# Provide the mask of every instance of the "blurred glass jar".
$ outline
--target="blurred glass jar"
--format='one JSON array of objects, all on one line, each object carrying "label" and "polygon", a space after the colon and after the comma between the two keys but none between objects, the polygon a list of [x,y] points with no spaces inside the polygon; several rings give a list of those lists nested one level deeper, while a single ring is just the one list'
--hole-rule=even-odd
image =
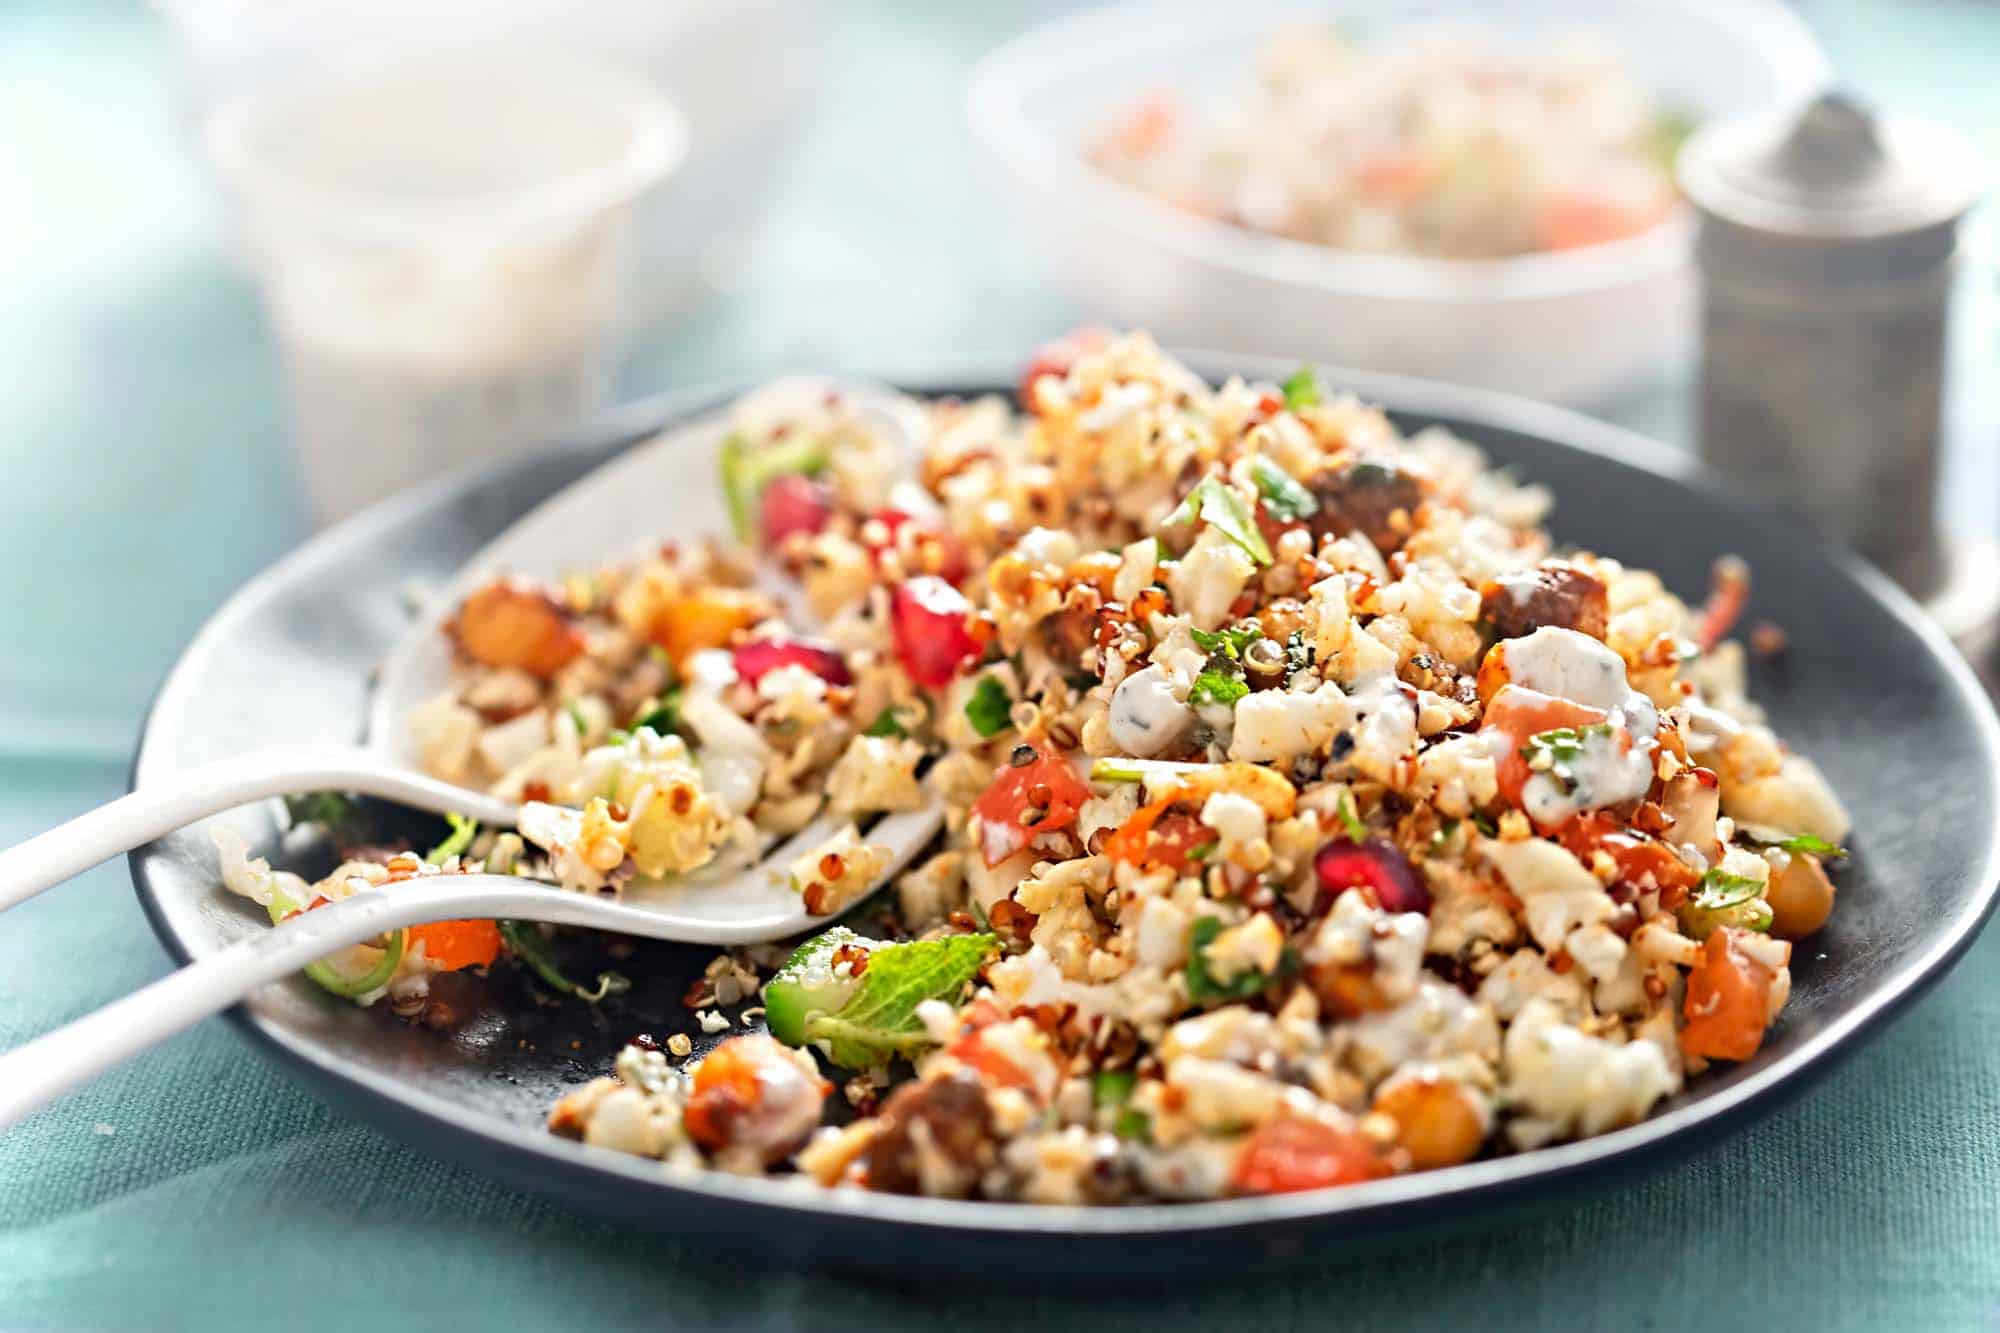
[{"label": "blurred glass jar", "polygon": [[[757,218],[816,89],[824,66],[823,11],[810,0],[594,0],[584,5],[551,0],[153,0],[168,22],[178,59],[181,120],[197,139],[216,106],[358,59],[392,59],[435,50],[458,50],[470,41],[570,56],[627,73],[661,91],[683,115],[690,139],[687,159],[669,180],[636,201],[632,235],[633,286],[619,314],[626,334],[658,332],[692,311],[733,263],[739,238]],[[224,215],[227,228],[238,233],[238,218]]]},{"label": "blurred glass jar", "polygon": [[206,129],[210,157],[239,205],[244,238],[272,324],[287,384],[292,431],[314,520],[324,524],[414,481],[550,437],[604,407],[609,401],[621,293],[626,287],[633,202],[667,179],[685,153],[686,134],[674,107],[643,82],[565,58],[489,49],[314,76],[245,95],[216,111]]}]

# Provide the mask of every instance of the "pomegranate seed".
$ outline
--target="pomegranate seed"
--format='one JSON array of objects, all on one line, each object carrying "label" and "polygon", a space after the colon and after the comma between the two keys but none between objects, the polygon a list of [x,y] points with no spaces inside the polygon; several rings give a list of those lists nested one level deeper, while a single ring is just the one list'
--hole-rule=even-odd
[{"label": "pomegranate seed", "polygon": [[1405,856],[1388,842],[1375,838],[1359,844],[1343,838],[1327,843],[1315,856],[1315,871],[1325,902],[1350,888],[1367,889],[1381,908],[1389,913],[1429,912],[1433,901]]},{"label": "pomegranate seed", "polygon": [[775,547],[795,533],[816,534],[824,529],[831,517],[832,499],[829,489],[819,482],[798,474],[785,474],[772,479],[762,491],[759,503],[760,529],[766,546]]},{"label": "pomegranate seed", "polygon": [[897,656],[911,679],[922,687],[937,689],[947,686],[961,668],[979,657],[979,647],[965,624],[972,606],[956,588],[942,578],[926,575],[905,580],[894,588],[891,601],[891,628]]},{"label": "pomegranate seed", "polygon": [[783,666],[800,666],[832,685],[851,685],[852,677],[841,655],[833,648],[801,639],[774,638],[748,641],[734,649],[733,662],[738,678],[753,685],[769,672]]}]

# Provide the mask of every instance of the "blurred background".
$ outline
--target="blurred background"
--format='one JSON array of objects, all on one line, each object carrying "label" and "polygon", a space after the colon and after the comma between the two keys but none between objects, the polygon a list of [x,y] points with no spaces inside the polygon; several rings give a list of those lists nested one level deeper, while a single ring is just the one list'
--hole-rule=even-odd
[{"label": "blurred background", "polygon": [[[1009,158],[1005,129],[968,129],[967,78],[988,51],[1079,7],[1048,1],[970,6],[753,0],[575,6],[442,0],[424,5],[19,0],[0,12],[0,172],[7,298],[0,301],[0,444],[12,482],[0,500],[0,600],[11,632],[0,660],[0,742],[11,782],[50,801],[50,764],[110,794],[148,697],[177,650],[230,591],[360,496],[327,491],[373,453],[417,453],[420,471],[476,459],[513,430],[543,434],[596,402],[804,367],[918,375],[1021,365],[1032,347],[1084,318],[1175,323],[1174,310],[1134,310],[1116,238],[1094,237],[1061,182]],[[2000,7],[1968,0],[1813,0],[1786,8],[1844,85],[1880,104],[1958,127],[1991,162],[2000,141]],[[1944,433],[1944,522],[1953,532],[1992,533],[2000,523],[2000,385],[1989,218],[1974,214],[1957,276]],[[355,250],[413,235],[453,258],[416,328],[423,393],[300,349],[368,335],[370,283],[400,293],[413,278],[353,268]],[[1642,343],[1622,372],[1543,386],[1588,410],[1688,446],[1695,417],[1686,349]],[[475,95],[477,115],[433,128],[421,86],[353,95],[362,61],[448,45],[473,68],[486,41],[543,56]],[[621,268],[605,269],[584,224],[479,264],[458,239],[519,207],[521,229],[619,209]],[[1675,51],[1695,85],[1762,80],[1766,92],[1813,70],[1789,47],[1767,68]],[[455,142],[469,197],[499,200],[472,220],[408,179]],[[1218,345],[1256,341],[1224,317],[1229,298],[1188,279],[1196,311],[1213,310]],[[532,173],[574,176],[587,165],[595,195],[550,204]],[[995,79],[1053,78],[1046,54],[1030,51]],[[1686,316],[1645,306],[1627,325],[1665,328]],[[1425,370],[1390,347],[1358,350],[1391,368]],[[464,364],[424,361],[439,344],[468,349]],[[405,150],[387,169],[367,158],[388,140]],[[286,173],[304,158],[324,168],[304,185]],[[476,441],[401,450],[398,439]],[[1109,114],[1103,97],[1073,114]]]}]

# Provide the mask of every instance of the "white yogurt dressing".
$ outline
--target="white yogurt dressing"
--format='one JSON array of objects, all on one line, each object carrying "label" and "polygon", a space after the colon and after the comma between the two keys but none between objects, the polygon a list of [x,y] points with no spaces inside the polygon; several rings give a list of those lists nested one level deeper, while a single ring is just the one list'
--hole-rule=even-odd
[{"label": "white yogurt dressing", "polygon": [[1655,770],[1659,713],[1650,699],[1630,687],[1622,658],[1599,640],[1570,629],[1550,626],[1504,644],[1504,661],[1509,682],[1542,693],[1607,711],[1608,731],[1585,730],[1577,755],[1563,762],[1564,773],[1535,772],[1522,788],[1524,811],[1540,826],[1553,827],[1582,812],[1639,799],[1649,790]]}]

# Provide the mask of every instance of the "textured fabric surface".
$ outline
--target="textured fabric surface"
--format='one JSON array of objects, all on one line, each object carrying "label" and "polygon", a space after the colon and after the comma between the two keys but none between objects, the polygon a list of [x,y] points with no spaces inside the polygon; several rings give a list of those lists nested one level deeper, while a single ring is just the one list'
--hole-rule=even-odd
[{"label": "textured fabric surface", "polygon": [[[0,1330],[378,1330],[452,1321],[467,1327],[889,1328],[1537,1328],[2000,1328],[2000,932],[1994,933],[1946,983],[1805,1099],[1689,1163],[1640,1181],[1576,1193],[1315,1259],[1282,1278],[1080,1296],[1039,1291],[1033,1274],[1001,1273],[1007,1294],[956,1292],[950,1275],[912,1273],[906,1285],[758,1268],[755,1253],[728,1256],[610,1227],[446,1166],[328,1112],[216,1020],[121,1069],[0,1139]],[[0,209],[9,299],[0,303],[0,449],[16,482],[0,500],[0,599],[10,643],[0,662],[1,842],[11,842],[118,793],[144,694],[206,610],[298,536],[273,383],[253,302],[221,262],[196,183],[171,135],[164,40],[138,4],[71,2],[0,7],[0,180],[35,207]],[[627,377],[633,391],[790,365],[901,365],[1013,353],[1068,320],[964,168],[956,88],[972,55],[1052,5],[935,7],[908,3],[844,7],[826,56],[842,72],[737,281],[693,327],[642,352]],[[117,862],[0,918],[0,1047],[9,1047],[141,985],[167,968]],[[1956,0],[1851,0],[1808,7],[1841,68],[1869,92],[2000,135],[2000,94],[1987,74],[2000,47],[2000,10]],[[1953,461],[1952,513],[1992,524],[1994,394],[1960,396],[1958,428],[1987,448]],[[1619,412],[1630,423],[1673,434],[1678,402],[1659,395]],[[931,185],[921,199],[897,191],[915,162]],[[1991,375],[1989,325],[1967,345]]]}]

